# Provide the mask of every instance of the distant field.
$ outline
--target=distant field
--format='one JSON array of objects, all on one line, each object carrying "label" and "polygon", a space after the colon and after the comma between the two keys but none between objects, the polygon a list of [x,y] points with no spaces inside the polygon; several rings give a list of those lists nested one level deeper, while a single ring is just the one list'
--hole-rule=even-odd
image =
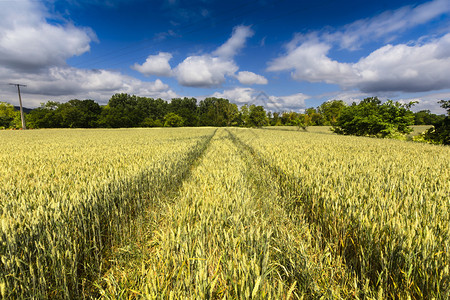
[{"label": "distant field", "polygon": [[413,129],[413,131],[408,135],[411,136],[415,136],[422,133],[433,126],[429,125],[415,125],[410,127],[414,128]]},{"label": "distant field", "polygon": [[[316,133],[322,133],[335,134],[330,130],[332,126],[309,126],[311,127],[307,127],[307,132]],[[299,130],[298,127],[294,126],[269,126],[264,128],[264,129],[271,130],[294,131],[304,131],[301,129]],[[415,125],[410,127],[414,129],[413,130],[408,136],[415,136],[425,131],[431,127],[431,125]]]},{"label": "distant field", "polygon": [[376,299],[446,299],[450,294],[450,147],[400,141],[335,135],[326,127],[310,127],[304,132],[294,127],[270,127],[262,129],[230,128],[185,128],[0,131],[0,291],[3,299],[83,298],[132,299],[138,298],[285,299],[353,298]]}]

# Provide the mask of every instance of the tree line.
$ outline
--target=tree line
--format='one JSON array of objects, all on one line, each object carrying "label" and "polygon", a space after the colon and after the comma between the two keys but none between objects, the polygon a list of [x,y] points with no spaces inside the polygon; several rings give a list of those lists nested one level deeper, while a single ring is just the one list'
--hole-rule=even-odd
[{"label": "tree line", "polygon": [[[211,97],[198,102],[196,98],[175,98],[170,101],[137,96],[122,93],[113,95],[106,106],[101,106],[93,100],[71,100],[65,103],[50,101],[33,110],[26,114],[27,128],[109,128],[148,127],[213,126],[217,127],[226,126],[256,127],[269,126],[297,126],[306,130],[307,126],[332,126],[335,133],[344,134],[385,137],[394,137],[398,135],[404,135],[410,132],[410,125],[432,125],[436,128],[448,121],[448,116],[432,114],[428,109],[413,113],[410,109],[413,104],[402,104],[388,100],[383,103],[376,97],[367,98],[357,104],[347,105],[343,100],[334,100],[325,102],[315,108],[308,108],[302,113],[290,111],[280,112],[274,112],[266,111],[263,106],[249,105],[238,106],[227,99]],[[0,102],[0,128],[21,128],[20,115],[11,104]],[[444,109],[449,101],[442,101]]]}]

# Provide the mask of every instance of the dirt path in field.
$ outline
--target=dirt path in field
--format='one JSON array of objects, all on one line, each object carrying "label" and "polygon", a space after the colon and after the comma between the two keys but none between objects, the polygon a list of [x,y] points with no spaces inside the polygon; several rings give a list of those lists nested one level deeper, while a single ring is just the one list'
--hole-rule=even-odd
[{"label": "dirt path in field", "polygon": [[309,225],[300,218],[293,222],[281,205],[277,184],[270,176],[269,172],[256,163],[251,154],[238,143],[232,133],[225,129],[219,129],[211,141],[201,159],[192,169],[176,195],[170,197],[160,209],[149,212],[148,216],[136,222],[136,231],[118,252],[113,266],[99,284],[102,296],[113,298],[128,298],[133,297],[202,299],[206,298],[271,299],[330,296],[340,294],[333,289],[332,281],[338,276],[342,276],[340,266],[333,265],[310,231]]}]

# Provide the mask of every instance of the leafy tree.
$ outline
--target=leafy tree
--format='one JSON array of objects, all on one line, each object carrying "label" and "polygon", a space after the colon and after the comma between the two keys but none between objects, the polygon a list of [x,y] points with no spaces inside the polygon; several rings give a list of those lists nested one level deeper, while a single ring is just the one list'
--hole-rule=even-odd
[{"label": "leafy tree", "polygon": [[295,124],[295,121],[298,116],[298,114],[294,112],[282,112],[281,115],[280,119],[281,121],[281,125],[292,126],[296,125]]},{"label": "leafy tree", "polygon": [[[14,106],[8,103],[4,102],[0,102],[0,129],[9,128],[20,128],[21,126],[20,117],[20,113],[17,111],[15,111]],[[18,117],[20,126],[16,126],[18,125],[16,120]]]},{"label": "leafy tree", "polygon": [[305,112],[308,116],[310,125],[324,125],[324,119],[322,115],[314,108],[307,108]]},{"label": "leafy tree", "polygon": [[270,118],[270,125],[273,126],[281,126],[282,124],[280,116],[280,113],[278,112],[274,112],[273,111],[271,119],[270,117],[269,120]]},{"label": "leafy tree", "polygon": [[414,125],[430,125],[438,123],[443,120],[445,119],[445,115],[439,115],[433,114],[428,110],[422,110],[418,112],[414,113],[415,119]]},{"label": "leafy tree", "polygon": [[[137,97],[137,110],[139,114],[139,118],[144,122],[147,117],[155,121],[157,120],[162,121],[164,120],[164,116],[169,112],[168,105],[167,101],[165,101],[159,98],[155,99],[143,97]],[[145,125],[141,125],[145,127]]]},{"label": "leafy tree", "polygon": [[104,127],[118,128],[131,127],[137,127],[141,122],[144,118],[139,112],[137,104],[138,104],[137,97],[133,95],[133,96],[123,93],[113,95],[109,101],[107,106],[103,108],[101,115],[99,119],[99,123]]},{"label": "leafy tree", "polygon": [[179,127],[183,126],[184,122],[184,119],[180,116],[172,112],[170,113],[168,113],[164,118],[165,121],[164,126],[167,127]]},{"label": "leafy tree", "polygon": [[97,127],[97,123],[101,112],[101,107],[97,103],[92,100],[82,100],[74,99],[60,105],[56,110],[56,114],[60,115],[62,120],[61,127],[76,128],[90,128]]},{"label": "leafy tree", "polygon": [[441,107],[447,110],[447,115],[444,119],[434,123],[432,128],[428,129],[424,134],[424,139],[432,143],[439,144],[450,145],[450,100],[442,100],[437,103],[441,103]]},{"label": "leafy tree", "polygon": [[409,110],[413,103],[405,105],[395,102],[389,100],[382,104],[380,100],[376,97],[373,97],[365,99],[358,104],[354,103],[350,106],[344,108],[336,124],[333,129],[339,134],[365,136],[388,137],[401,137],[413,131],[409,126],[414,123],[414,114]]},{"label": "leafy tree", "polygon": [[255,127],[259,128],[268,124],[268,120],[263,106],[259,106],[251,105],[249,108],[249,126]]},{"label": "leafy tree", "polygon": [[239,118],[237,110],[237,105],[230,103],[228,99],[210,97],[200,101],[198,108],[199,120],[199,126],[230,126],[233,122],[237,123],[239,122]]},{"label": "leafy tree", "polygon": [[323,120],[322,125],[333,125],[337,124],[337,121],[343,109],[347,106],[345,102],[341,100],[331,100],[333,101],[329,101],[325,102],[318,107],[317,111],[322,117],[321,119]]},{"label": "leafy tree", "polygon": [[49,101],[46,103],[41,103],[41,106],[33,110],[28,114],[26,119],[27,121],[27,126],[30,128],[59,128],[63,127],[62,124],[62,120],[61,115],[56,112],[61,105],[61,103],[53,101]]},{"label": "leafy tree", "polygon": [[305,131],[307,131],[307,127],[308,127],[310,123],[309,118],[309,116],[305,114],[298,114],[297,118],[294,121],[294,125],[298,127],[298,129],[302,129]]},{"label": "leafy tree", "polygon": [[237,105],[233,103],[230,103],[228,102],[225,107],[225,112],[226,126],[237,126],[241,125],[242,121],[240,117],[239,109]]},{"label": "leafy tree", "polygon": [[245,105],[241,106],[240,111],[241,121],[242,119],[241,125],[249,127],[251,126],[250,116],[250,112],[249,107],[246,103]]},{"label": "leafy tree", "polygon": [[172,112],[180,116],[184,119],[184,126],[195,126],[198,124],[197,105],[197,100],[194,98],[186,98],[180,99],[182,98],[176,98],[172,99],[168,106],[170,112]]},{"label": "leafy tree", "polygon": [[148,117],[149,118],[145,118],[144,121],[141,122],[140,126],[143,127],[163,127],[164,125],[162,121],[158,119],[154,120]]}]

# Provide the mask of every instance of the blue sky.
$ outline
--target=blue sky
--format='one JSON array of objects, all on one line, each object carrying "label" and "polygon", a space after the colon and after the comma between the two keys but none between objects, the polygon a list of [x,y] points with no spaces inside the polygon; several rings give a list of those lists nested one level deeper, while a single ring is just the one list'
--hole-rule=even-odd
[{"label": "blue sky", "polygon": [[264,0],[223,1],[199,0],[194,1],[172,0],[151,1],[137,0],[69,0],[65,1],[53,0],[0,0],[0,100],[18,104],[16,92],[9,82],[27,84],[22,90],[25,106],[34,107],[49,100],[64,102],[73,99],[92,99],[104,105],[114,93],[122,92],[155,98],[194,97],[200,100],[209,96],[224,97],[240,105],[247,103],[264,104],[268,109],[301,111],[307,107],[315,107],[328,100],[341,99],[349,103],[371,96],[402,101],[419,101],[414,110],[428,109],[436,113],[444,113],[436,101],[450,98],[450,0],[416,1],[342,1],[320,0],[316,1]]}]

